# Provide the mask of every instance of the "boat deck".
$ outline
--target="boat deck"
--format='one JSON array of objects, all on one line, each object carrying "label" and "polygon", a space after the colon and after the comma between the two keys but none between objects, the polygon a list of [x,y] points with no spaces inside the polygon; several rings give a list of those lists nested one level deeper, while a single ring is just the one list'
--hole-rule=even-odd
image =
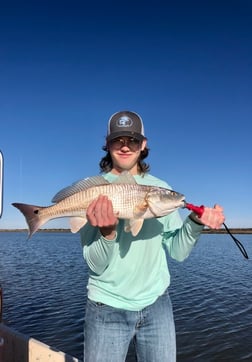
[{"label": "boat deck", "polygon": [[37,340],[29,337],[16,331],[2,323],[0,323],[0,362],[81,362],[80,360],[64,353]]}]

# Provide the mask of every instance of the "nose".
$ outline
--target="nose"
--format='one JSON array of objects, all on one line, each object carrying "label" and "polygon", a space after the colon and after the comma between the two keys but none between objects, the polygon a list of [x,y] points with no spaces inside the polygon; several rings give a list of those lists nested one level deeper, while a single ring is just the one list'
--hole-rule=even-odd
[{"label": "nose", "polygon": [[127,147],[128,149],[129,147],[129,140],[125,139],[122,139],[121,142],[121,148]]}]

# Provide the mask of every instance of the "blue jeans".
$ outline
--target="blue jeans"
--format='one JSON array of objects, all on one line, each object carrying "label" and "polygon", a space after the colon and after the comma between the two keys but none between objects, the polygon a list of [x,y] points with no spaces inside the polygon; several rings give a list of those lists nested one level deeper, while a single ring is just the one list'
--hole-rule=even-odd
[{"label": "blue jeans", "polygon": [[87,302],[84,329],[84,362],[124,362],[126,358],[129,345],[132,338],[136,349],[137,361],[142,362],[172,362],[176,361],[176,344],[175,329],[172,306],[168,292],[167,290],[163,295],[158,298],[155,303],[147,307],[140,311],[129,311],[115,308],[88,300]]}]

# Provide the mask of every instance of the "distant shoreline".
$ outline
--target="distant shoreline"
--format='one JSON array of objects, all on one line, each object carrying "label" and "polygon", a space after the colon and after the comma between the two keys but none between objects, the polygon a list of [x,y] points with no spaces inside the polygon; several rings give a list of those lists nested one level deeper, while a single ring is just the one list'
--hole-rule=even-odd
[{"label": "distant shoreline", "polygon": [[[229,229],[232,234],[252,234],[252,228],[231,228]],[[54,229],[39,229],[38,232],[42,232],[59,233],[69,233],[71,232],[70,229],[65,229],[61,228],[57,229],[52,228]],[[202,232],[202,233],[207,234],[226,234],[227,232],[224,228],[222,229],[215,230],[211,229],[204,229]],[[0,232],[26,232],[27,234],[27,229],[0,229]]]}]

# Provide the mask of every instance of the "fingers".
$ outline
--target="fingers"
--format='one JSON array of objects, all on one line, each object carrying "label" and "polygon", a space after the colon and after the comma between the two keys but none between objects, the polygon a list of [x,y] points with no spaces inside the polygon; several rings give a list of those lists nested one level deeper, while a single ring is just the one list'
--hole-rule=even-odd
[{"label": "fingers", "polygon": [[220,228],[225,221],[225,217],[223,211],[223,207],[219,206],[221,205],[216,204],[214,205],[214,209],[216,212],[216,217],[217,227],[215,228]]},{"label": "fingers", "polygon": [[107,196],[101,195],[98,198],[91,202],[87,209],[86,214],[87,218],[89,222],[92,226],[104,227],[108,227],[116,225],[118,221],[115,215],[114,215],[112,203],[108,198]]},{"label": "fingers", "polygon": [[216,204],[214,205],[214,209],[218,211],[223,212],[223,209],[220,205]]},{"label": "fingers", "polygon": [[209,227],[213,229],[217,229],[221,228],[222,225],[225,220],[225,217],[223,213],[223,209],[221,206],[217,205],[216,205],[212,208],[205,207],[204,210],[204,211],[200,219],[202,223]]}]

